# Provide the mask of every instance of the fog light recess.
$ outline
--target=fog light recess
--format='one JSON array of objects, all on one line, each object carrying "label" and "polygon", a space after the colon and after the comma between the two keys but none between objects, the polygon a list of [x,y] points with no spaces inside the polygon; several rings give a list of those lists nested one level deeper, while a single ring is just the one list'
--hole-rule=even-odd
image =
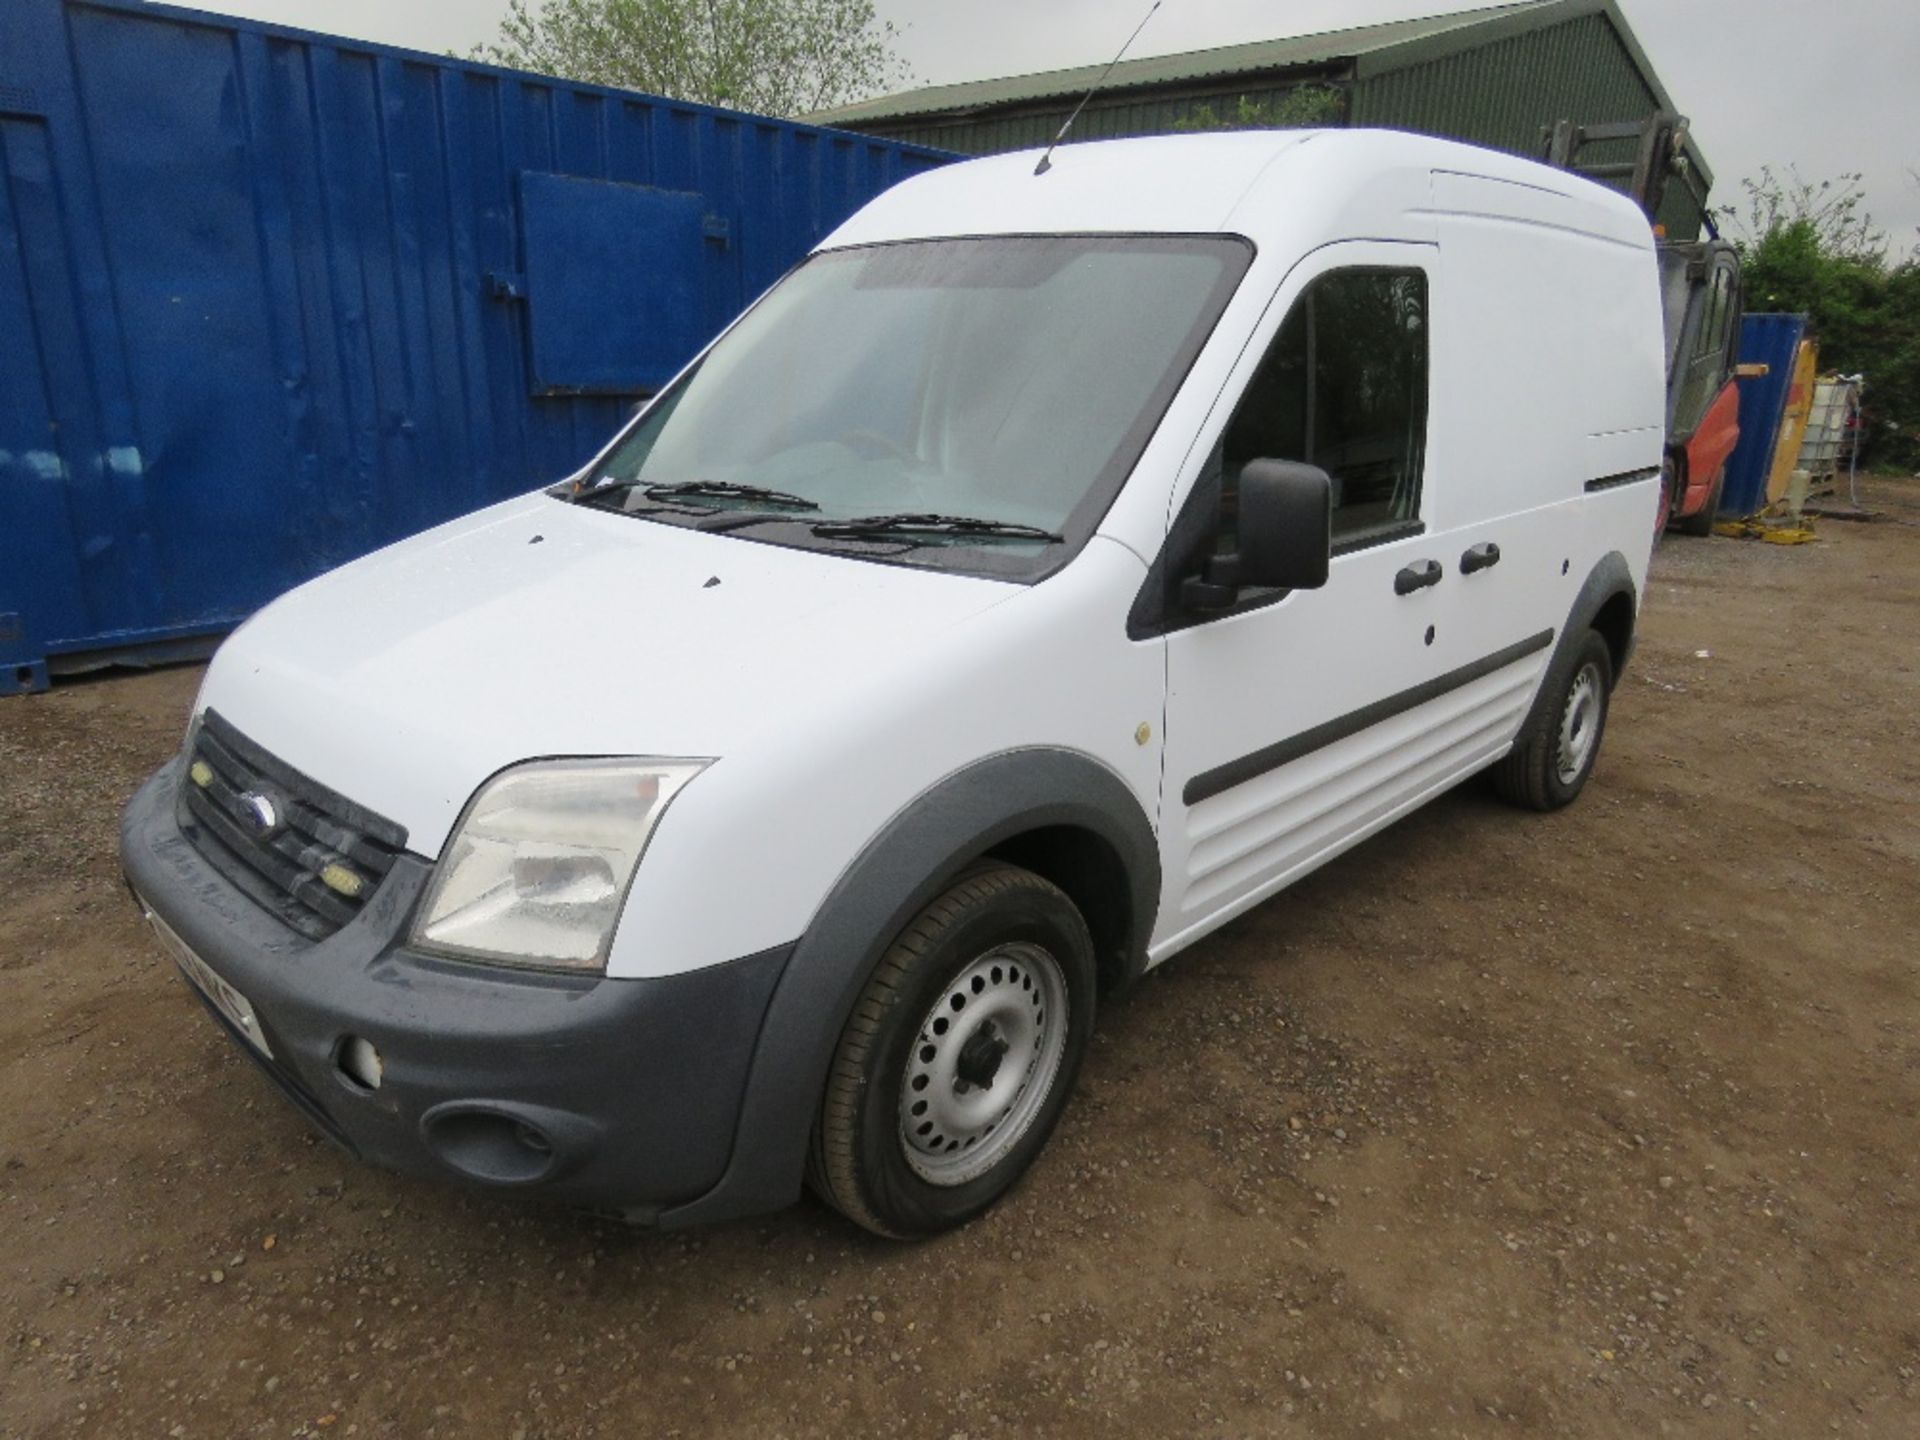
[{"label": "fog light recess", "polygon": [[462,1108],[435,1112],[426,1119],[425,1134],[430,1147],[444,1163],[471,1179],[494,1185],[530,1184],[552,1176],[558,1164],[554,1137],[525,1117],[484,1108]]},{"label": "fog light recess", "polygon": [[384,1076],[384,1065],[378,1050],[370,1041],[358,1036],[349,1036],[342,1043],[337,1054],[337,1064],[340,1071],[351,1084],[368,1091],[379,1090]]}]

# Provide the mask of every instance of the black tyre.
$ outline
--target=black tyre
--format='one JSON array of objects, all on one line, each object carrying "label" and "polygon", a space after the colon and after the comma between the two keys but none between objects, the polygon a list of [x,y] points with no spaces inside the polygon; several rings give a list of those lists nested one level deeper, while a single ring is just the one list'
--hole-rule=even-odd
[{"label": "black tyre", "polygon": [[1725,469],[1723,465],[1716,474],[1706,503],[1699,512],[1678,522],[1678,528],[1686,535],[1703,538],[1710,536],[1716,519],[1725,479]]},{"label": "black tyre", "polygon": [[1679,489],[1679,471],[1675,460],[1670,456],[1662,461],[1657,517],[1654,532],[1654,543],[1657,548],[1673,518],[1673,509]]},{"label": "black tyre", "polygon": [[820,1196],[850,1219],[877,1234],[900,1238],[929,1234],[961,1224],[987,1208],[1017,1181],[1047,1141],[1067,1101],[1091,1035],[1097,974],[1093,946],[1082,916],[1063,892],[1036,874],[1014,866],[995,864],[972,869],[910,923],[887,951],[854,1008],[835,1052],[811,1147],[808,1181]]},{"label": "black tyre", "polygon": [[1591,629],[1555,661],[1542,685],[1547,699],[1525,726],[1512,751],[1493,768],[1496,787],[1504,799],[1518,806],[1546,812],[1563,807],[1577,797],[1591,773],[1603,736],[1613,682],[1612,656],[1604,639]]}]

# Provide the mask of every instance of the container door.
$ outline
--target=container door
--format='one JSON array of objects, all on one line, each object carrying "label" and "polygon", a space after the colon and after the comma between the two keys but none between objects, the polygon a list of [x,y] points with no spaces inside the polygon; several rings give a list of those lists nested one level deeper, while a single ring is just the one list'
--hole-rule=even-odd
[{"label": "container door", "polygon": [[0,113],[0,695],[43,687],[47,642],[88,630],[92,607],[79,562],[94,544],[88,528],[111,522],[96,474],[98,451],[89,449],[93,435],[90,369],[76,311],[67,230],[59,205],[48,126],[40,117]]},{"label": "container door", "polygon": [[731,318],[741,301],[728,258],[729,224],[710,210],[702,193],[534,172],[520,177],[530,319],[531,383],[535,395],[599,394],[646,395],[658,390],[690,359],[705,338]]}]

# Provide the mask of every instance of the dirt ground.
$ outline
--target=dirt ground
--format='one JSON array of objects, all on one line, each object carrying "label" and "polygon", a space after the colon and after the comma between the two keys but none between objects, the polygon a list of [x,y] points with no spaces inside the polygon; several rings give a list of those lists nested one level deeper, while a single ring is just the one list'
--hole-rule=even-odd
[{"label": "dirt ground", "polygon": [[1657,557],[1637,659],[1620,687],[1598,772],[1579,805],[1555,816],[1520,815],[1467,785],[1189,952],[1104,1015],[1081,1091],[1032,1177],[965,1233],[909,1248],[867,1239],[811,1201],[767,1220],[678,1235],[641,1232],[375,1173],[320,1143],[207,1019],[137,924],[114,860],[119,805],[178,742],[197,669],[98,680],[0,704],[0,1435],[509,1437],[1507,1434],[1522,1436],[1920,1435],[1920,676],[1920,482],[1876,481],[1868,497],[1893,515],[1875,526],[1828,522],[1810,547],[1669,538]]}]

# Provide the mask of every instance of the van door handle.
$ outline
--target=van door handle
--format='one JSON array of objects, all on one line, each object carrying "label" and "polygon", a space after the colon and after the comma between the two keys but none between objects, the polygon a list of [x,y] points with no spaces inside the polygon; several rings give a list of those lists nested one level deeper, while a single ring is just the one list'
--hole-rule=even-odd
[{"label": "van door handle", "polygon": [[1469,547],[1462,555],[1460,561],[1460,570],[1463,575],[1469,575],[1497,564],[1501,557],[1499,546],[1491,541]]},{"label": "van door handle", "polygon": [[1407,565],[1396,574],[1394,582],[1395,593],[1402,596],[1410,594],[1420,589],[1439,584],[1445,572],[1439,562],[1432,560],[1424,560]]}]

